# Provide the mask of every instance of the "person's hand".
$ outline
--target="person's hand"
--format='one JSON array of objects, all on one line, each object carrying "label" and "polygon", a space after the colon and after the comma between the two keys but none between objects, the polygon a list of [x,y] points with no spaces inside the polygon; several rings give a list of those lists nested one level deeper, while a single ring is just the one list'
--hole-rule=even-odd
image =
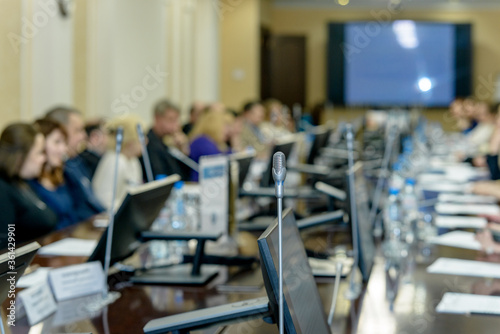
[{"label": "person's hand", "polygon": [[482,250],[486,252],[486,254],[491,255],[491,254],[500,253],[500,245],[494,241],[491,231],[487,229],[476,234],[475,238],[481,245]]},{"label": "person's hand", "polygon": [[471,192],[475,194],[482,195],[491,195],[495,196],[498,192],[499,183],[492,181],[477,181],[479,182],[474,182],[471,186]]},{"label": "person's hand", "polygon": [[472,162],[473,166],[478,167],[485,167],[487,166],[486,157],[484,156],[476,156],[478,157],[474,157]]},{"label": "person's hand", "polygon": [[490,214],[484,214],[478,216],[485,218],[490,222],[493,222],[493,224],[488,224],[489,227],[493,227],[491,228],[496,230],[497,226],[500,228],[497,224],[500,224],[500,214],[494,214],[496,215]]},{"label": "person's hand", "polygon": [[189,148],[188,137],[181,131],[177,131],[172,135],[174,145],[185,154],[189,156]]}]

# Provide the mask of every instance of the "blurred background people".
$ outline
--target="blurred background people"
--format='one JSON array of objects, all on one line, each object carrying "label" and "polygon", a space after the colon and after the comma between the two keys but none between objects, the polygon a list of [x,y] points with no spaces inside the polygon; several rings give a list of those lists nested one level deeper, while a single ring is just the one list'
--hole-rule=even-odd
[{"label": "blurred background people", "polygon": [[111,207],[113,191],[116,156],[116,135],[118,128],[123,127],[123,138],[121,150],[118,156],[116,195],[114,206],[116,211],[125,196],[129,188],[139,185],[143,183],[143,177],[141,165],[139,158],[142,154],[140,141],[136,129],[137,125],[143,123],[137,115],[129,114],[124,116],[113,119],[106,125],[109,132],[108,148],[98,165],[92,184],[95,193],[98,198],[108,209]]},{"label": "blurred background people", "polygon": [[45,138],[33,125],[25,123],[15,123],[6,127],[0,137],[0,211],[2,215],[0,226],[0,250],[7,247],[9,225],[13,224],[15,228],[15,239],[17,244],[39,237],[55,229],[57,222],[57,216],[31,189],[25,181],[39,177],[46,159],[44,151],[45,147]]},{"label": "blurred background people", "polygon": [[262,132],[260,126],[264,120],[265,112],[263,105],[257,101],[253,101],[245,104],[243,108],[243,126],[240,138],[240,141],[243,148],[252,147],[256,152],[258,157],[266,157],[269,152],[269,144],[266,140],[265,136]]},{"label": "blurred background people", "polygon": [[[172,145],[176,148],[180,149],[184,154],[189,151],[188,142],[187,138],[179,129],[179,108],[174,104],[167,100],[161,100],[155,106],[153,111],[154,123],[147,135],[148,141],[147,148],[150,160],[153,175],[156,179],[160,175],[171,175],[176,174],[180,175],[183,180],[189,180],[190,176],[190,169],[171,154],[169,150],[169,146],[164,142],[167,136],[171,139],[177,135],[179,139],[178,145]],[[143,166],[143,171],[144,179],[146,179],[146,174],[143,160],[141,159]],[[181,132],[182,136],[177,134]]]},{"label": "blurred background people", "polygon": [[291,134],[291,132],[288,127],[290,123],[289,116],[285,111],[281,102],[275,99],[269,99],[264,102],[265,112],[265,119],[260,126],[261,131],[265,138],[265,142],[271,143],[284,136]]},{"label": "blurred background people", "polygon": [[106,129],[104,125],[104,120],[102,119],[93,121],[87,122],[85,126],[85,130],[87,137],[85,148],[79,155],[80,159],[85,163],[87,170],[89,171],[90,181],[93,177],[98,164],[102,156],[106,151],[108,147],[108,134]]},{"label": "blurred background people", "polygon": [[[212,109],[204,112],[195,125],[190,134],[191,143],[190,146],[190,158],[199,164],[200,157],[209,155],[224,154],[231,153],[231,150],[227,143],[231,135],[231,130],[234,120],[234,116],[229,112]],[[192,171],[192,181],[198,181],[198,174],[196,171]]]},{"label": "blurred background people", "polygon": [[103,211],[101,208],[97,209],[88,199],[78,179],[64,168],[64,163],[68,150],[66,130],[57,122],[47,119],[41,119],[34,123],[45,137],[45,149],[46,161],[39,177],[29,182],[30,186],[47,205],[56,213],[58,218],[57,229],[63,228],[75,223],[86,220]]},{"label": "blurred background people", "polygon": [[206,105],[199,101],[195,101],[190,108],[189,117],[190,115],[189,122],[184,125],[182,129],[182,130],[185,135],[189,135],[195,124],[201,115],[204,111],[206,107]]}]

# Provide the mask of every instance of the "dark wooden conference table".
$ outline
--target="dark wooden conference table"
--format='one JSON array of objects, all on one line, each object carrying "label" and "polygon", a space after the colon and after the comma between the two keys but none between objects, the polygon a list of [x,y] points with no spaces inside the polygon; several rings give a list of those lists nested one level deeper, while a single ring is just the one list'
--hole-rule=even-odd
[{"label": "dark wooden conference table", "polygon": [[[386,297],[386,272],[383,258],[377,256],[369,282],[363,286],[362,295],[354,302],[346,301],[342,294],[348,287],[347,279],[342,281],[331,333],[391,334],[460,333],[500,333],[500,317],[484,316],[445,315],[436,313],[435,308],[445,292],[457,292],[483,294],[500,294],[500,280],[428,274],[425,268],[438,257],[446,257],[500,262],[500,257],[487,257],[481,252],[465,250],[435,245],[431,254],[425,263],[416,264],[400,285],[392,312]],[[37,325],[29,326],[26,317],[16,320],[16,327],[5,328],[12,333],[143,333],[142,329],[149,320],[165,316],[242,300],[265,296],[264,287],[251,292],[220,292],[217,286],[229,280],[235,284],[259,284],[262,280],[260,268],[238,274],[224,268],[217,278],[204,287],[197,287],[132,285],[126,281],[126,275],[118,273],[110,277],[111,289],[120,291],[122,297],[96,314],[89,314],[84,307],[88,300],[84,298],[61,303],[56,313]],[[278,333],[277,326],[257,319],[225,326],[218,326],[194,333]],[[68,237],[98,239],[104,230],[93,226],[92,222],[86,222],[61,231],[56,232],[38,240],[43,245]],[[332,234],[339,233],[334,229],[319,228],[302,234],[307,247],[333,247]],[[33,263],[46,267],[59,267],[85,262],[85,257],[43,257],[37,255]],[[330,308],[334,279],[323,279],[317,281],[326,314]],[[6,303],[2,308],[2,317],[5,321]]]}]

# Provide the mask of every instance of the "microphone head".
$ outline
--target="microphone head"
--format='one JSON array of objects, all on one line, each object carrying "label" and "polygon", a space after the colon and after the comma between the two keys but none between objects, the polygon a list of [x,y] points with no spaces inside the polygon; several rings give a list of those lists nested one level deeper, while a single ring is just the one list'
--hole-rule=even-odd
[{"label": "microphone head", "polygon": [[273,156],[273,165],[272,170],[273,178],[275,182],[280,181],[284,181],[286,174],[286,158],[283,152],[276,152]]},{"label": "microphone head", "polygon": [[123,139],[123,128],[124,127],[120,126],[116,129],[116,151],[119,152],[120,152]]}]

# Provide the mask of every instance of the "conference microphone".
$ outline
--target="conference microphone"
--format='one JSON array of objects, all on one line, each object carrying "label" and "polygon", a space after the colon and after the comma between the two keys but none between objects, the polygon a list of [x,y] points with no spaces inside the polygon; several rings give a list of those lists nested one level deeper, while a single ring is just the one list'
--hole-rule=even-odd
[{"label": "conference microphone", "polygon": [[283,152],[278,152],[273,155],[273,160],[272,175],[275,182],[275,190],[277,198],[282,199],[284,192],[284,182],[286,175],[286,158]]},{"label": "conference microphone", "polygon": [[107,305],[112,303],[118,299],[122,294],[116,291],[110,292],[109,293],[108,282],[107,283],[110,265],[112,244],[115,213],[115,209],[116,193],[118,172],[119,156],[121,150],[123,139],[123,127],[119,126],[116,130],[116,147],[115,154],[116,152],[112,190],[112,198],[109,210],[109,222],[106,233],[106,244],[104,266],[104,288],[101,297],[87,305],[87,311],[96,312]]},{"label": "conference microphone", "polygon": [[286,175],[286,158],[283,152],[276,152],[273,156],[273,162],[272,173],[275,184],[275,191],[277,199],[278,209],[278,221],[279,243],[279,250],[278,254],[279,264],[279,319],[278,323],[279,327],[279,333],[284,334],[284,330],[283,291],[283,265],[282,236],[282,204],[284,189],[284,182]]},{"label": "conference microphone", "polygon": [[194,161],[187,156],[180,150],[174,147],[168,147],[169,152],[174,158],[183,163],[193,170],[197,172],[199,172],[199,164]]},{"label": "conference microphone", "polygon": [[144,133],[142,129],[142,127],[140,123],[138,123],[136,128],[139,139],[141,145],[142,155],[146,173],[147,181],[148,182],[150,182],[154,180],[152,169],[146,144],[145,139]]}]

